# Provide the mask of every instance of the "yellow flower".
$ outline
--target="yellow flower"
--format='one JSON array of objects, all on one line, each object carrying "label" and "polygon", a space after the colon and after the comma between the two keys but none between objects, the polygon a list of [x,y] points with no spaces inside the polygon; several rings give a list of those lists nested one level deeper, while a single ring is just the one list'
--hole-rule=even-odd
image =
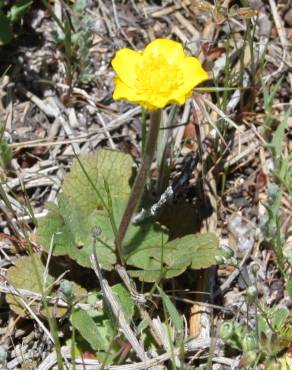
[{"label": "yellow flower", "polygon": [[118,51],[115,57],[112,61],[112,65],[117,75],[115,79],[115,88],[113,96],[115,100],[123,99],[140,105],[150,111],[162,108],[171,103],[179,104],[183,104],[190,95],[193,88],[203,81],[208,80],[208,74],[202,67],[200,61],[194,57],[186,56],[181,43],[166,39],[158,39],[148,44],[143,52],[138,52],[125,48]]}]

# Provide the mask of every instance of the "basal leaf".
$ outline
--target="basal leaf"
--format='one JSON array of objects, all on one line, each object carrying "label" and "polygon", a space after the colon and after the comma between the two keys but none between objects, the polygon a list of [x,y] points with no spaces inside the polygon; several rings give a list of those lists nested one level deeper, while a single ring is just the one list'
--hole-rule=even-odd
[{"label": "basal leaf", "polygon": [[104,307],[103,311],[97,310],[93,312],[81,310],[77,310],[72,313],[70,320],[72,324],[78,331],[82,338],[83,338],[90,344],[91,348],[99,353],[98,359],[100,358],[101,352],[109,354],[111,358],[119,349],[113,341],[114,338],[117,334],[118,329],[115,323],[110,320],[106,308]]},{"label": "basal leaf", "polygon": [[125,287],[125,286],[121,284],[118,284],[114,286],[113,285],[112,289],[114,293],[115,293],[119,304],[127,321],[130,322],[134,314],[135,308],[135,306],[134,301],[129,292]]},{"label": "basal leaf", "polygon": [[287,285],[287,289],[289,298],[292,300],[292,280],[288,280]]},{"label": "basal leaf", "polygon": [[178,266],[175,268],[171,267],[163,268],[161,270],[161,266],[159,263],[159,266],[149,267],[147,269],[127,270],[128,273],[131,277],[136,278],[143,282],[153,282],[157,281],[162,278],[165,279],[169,279],[180,275],[185,271],[187,267],[186,265]]},{"label": "basal leaf", "polygon": [[185,237],[173,240],[169,244],[177,246],[176,247],[177,252],[171,256],[173,261],[184,261],[190,259],[192,269],[198,269],[207,268],[211,266],[216,264],[216,256],[220,255],[220,252],[218,248],[219,242],[218,238],[215,234],[211,233],[199,234],[187,235]]},{"label": "basal leaf", "polygon": [[[35,254],[33,255],[20,257],[16,262],[14,266],[10,267],[7,272],[7,280],[14,288],[27,290],[33,293],[42,293],[42,286],[44,279],[44,274],[45,268],[40,254]],[[18,296],[11,294],[7,294],[6,299],[9,304],[11,309],[22,317],[25,317],[29,315],[21,300]],[[36,314],[40,313],[45,316],[45,311],[40,301],[34,301],[31,299],[23,296],[24,300]],[[77,297],[81,297],[86,294],[86,290],[82,288],[73,282],[73,294]],[[49,303],[49,310],[54,310],[54,314],[58,317],[66,313],[66,308],[53,307],[53,304]],[[48,273],[46,281],[46,287],[51,286],[56,279]],[[46,291],[46,295],[50,295],[57,294],[57,289],[56,286],[53,293]]]},{"label": "basal leaf", "polygon": [[76,204],[87,215],[96,210],[104,208],[102,198],[106,203],[107,197],[104,185],[104,181],[106,181],[110,190],[110,194],[113,200],[127,197],[130,191],[129,181],[132,175],[133,160],[131,156],[117,151],[101,149],[94,153],[81,156],[73,161],[70,173],[65,177],[63,187],[64,193],[72,203]]},{"label": "basal leaf", "polygon": [[161,297],[163,303],[173,323],[176,330],[177,334],[182,334],[183,330],[183,319],[182,317],[177,310],[175,306],[172,302],[170,298],[166,295],[162,289],[159,286],[157,287]]},{"label": "basal leaf", "polygon": [[102,350],[106,350],[104,347],[104,341],[98,330],[97,326],[93,318],[84,310],[78,309],[73,312],[71,316],[70,320],[72,324],[78,331],[81,335],[90,345],[93,350],[97,351]]},{"label": "basal leaf", "polygon": [[[84,214],[78,205],[70,202],[63,193],[59,198],[59,207],[52,211],[44,218],[40,220],[37,232],[37,240],[44,248],[48,252],[52,245],[52,251],[54,255],[68,255],[79,264],[85,267],[91,267],[90,256],[92,253],[92,230],[94,226],[100,227],[105,218],[102,212],[95,211],[90,215]],[[98,245],[98,251],[99,261],[104,269],[110,270],[116,261],[114,252],[106,243]]]},{"label": "basal leaf", "polygon": [[138,246],[127,259],[127,263],[144,270],[144,272],[139,270],[129,272],[132,277],[137,277],[141,280],[149,282],[155,281],[161,277],[168,278],[176,276],[180,274],[189,266],[196,269],[206,268],[216,263],[215,256],[220,254],[218,247],[218,239],[215,234],[209,233],[204,234],[193,234],[184,236],[184,237],[175,239],[167,243],[163,244],[161,234],[160,239],[154,238],[149,240],[144,244],[138,244]]}]

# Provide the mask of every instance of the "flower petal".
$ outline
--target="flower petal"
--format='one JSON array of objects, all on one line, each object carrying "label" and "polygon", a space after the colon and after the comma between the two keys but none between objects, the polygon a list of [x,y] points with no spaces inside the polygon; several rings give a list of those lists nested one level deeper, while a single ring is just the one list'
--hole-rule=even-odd
[{"label": "flower petal", "polygon": [[127,48],[125,48],[118,51],[112,61],[113,70],[114,69],[118,76],[123,82],[129,86],[133,86],[134,87],[136,79],[136,67],[138,63],[142,61],[142,54]]},{"label": "flower petal", "polygon": [[169,104],[176,104],[180,105],[185,103],[186,99],[188,96],[180,94],[180,95],[173,94],[172,98],[171,99],[168,103]]},{"label": "flower petal", "polygon": [[114,81],[115,83],[115,89],[113,95],[113,99],[118,100],[123,99],[134,102],[138,101],[139,99],[136,93],[136,90],[126,84],[118,77],[116,77]]},{"label": "flower petal", "polygon": [[150,55],[156,57],[161,56],[165,58],[169,64],[177,64],[181,62],[183,60],[184,56],[184,52],[183,48],[181,44],[175,41],[166,39],[157,39],[147,45],[143,52],[143,57],[149,57]]},{"label": "flower petal", "polygon": [[183,61],[181,62],[179,67],[183,75],[183,81],[180,87],[172,93],[171,98],[172,102],[179,104],[183,104],[187,98],[191,96],[192,89],[202,82],[208,79],[208,75],[206,71],[202,68],[201,63],[197,58],[191,57],[185,57]]},{"label": "flower petal", "polygon": [[155,98],[150,100],[151,105],[156,109],[160,109],[165,107],[168,103],[168,98],[166,98],[158,95],[156,96],[155,97]]},{"label": "flower petal", "polygon": [[183,61],[181,62],[179,67],[183,73],[183,80],[184,80],[183,84],[183,88],[186,92],[186,93],[202,82],[208,79],[208,73],[202,68],[201,63],[197,58],[193,57],[185,57]]}]

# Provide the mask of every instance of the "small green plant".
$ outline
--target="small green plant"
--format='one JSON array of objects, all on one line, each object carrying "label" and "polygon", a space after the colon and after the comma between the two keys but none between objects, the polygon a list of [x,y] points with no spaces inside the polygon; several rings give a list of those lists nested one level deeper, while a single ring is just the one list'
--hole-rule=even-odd
[{"label": "small green plant", "polygon": [[12,151],[4,137],[4,129],[2,125],[0,120],[0,167],[4,168],[8,166],[10,164],[12,157]]},{"label": "small green plant", "polygon": [[11,6],[11,1],[0,0],[0,46],[8,43],[12,40],[13,36],[13,25],[22,18],[32,4],[32,0],[20,0],[14,1]]},{"label": "small green plant", "polygon": [[285,276],[285,261],[287,261],[290,265],[292,261],[292,252],[289,247],[285,248],[285,236],[281,230],[281,198],[284,191],[288,192],[291,197],[292,193],[291,186],[292,173],[291,160],[291,155],[282,154],[282,145],[287,124],[291,109],[289,109],[286,114],[284,119],[279,125],[273,136],[272,141],[268,146],[271,150],[275,167],[274,170],[274,181],[269,184],[268,191],[268,199],[266,205],[266,213],[261,225],[261,228],[264,238],[270,243],[274,250],[277,258],[278,263],[283,275]]},{"label": "small green plant", "polygon": [[[133,216],[140,204],[148,178],[149,170],[155,154],[160,126],[161,108],[175,100],[182,103],[189,94],[191,87],[208,78],[198,59],[184,55],[182,44],[169,40],[159,39],[148,45],[141,65],[131,68],[127,58],[133,58],[137,63],[142,57],[142,53],[126,49],[119,51],[113,61],[114,69],[124,77],[127,73],[130,80],[135,70],[139,75],[134,81],[140,81],[132,92],[127,91],[130,99],[141,95],[139,102],[150,111],[150,122],[141,165],[135,177],[134,162],[130,155],[115,150],[99,149],[94,153],[78,156],[73,162],[70,173],[66,175],[57,204],[47,204],[48,214],[39,221],[36,232],[36,241],[42,246],[45,256],[35,253],[19,259],[13,267],[9,268],[7,275],[7,281],[17,289],[26,289],[38,295],[42,294],[48,302],[45,308],[39,302],[30,302],[30,307],[13,294],[7,294],[7,301],[12,309],[23,317],[32,312],[47,318],[69,317],[72,335],[70,339],[72,357],[90,351],[104,364],[118,363],[126,358],[130,350],[127,342],[126,331],[121,335],[118,329],[120,324],[119,317],[123,316],[123,323],[130,326],[138,305],[125,287],[119,284],[113,284],[110,288],[113,293],[111,301],[116,299],[119,310],[117,315],[106,297],[105,289],[99,276],[101,290],[87,292],[82,286],[69,280],[57,281],[53,278],[59,275],[51,258],[65,255],[68,264],[79,270],[83,268],[97,270],[93,261],[103,270],[100,274],[106,274],[121,265],[127,274],[127,279],[134,284],[135,277],[141,282],[152,283],[152,291],[158,290],[163,306],[166,330],[170,347],[183,348],[184,334],[183,321],[171,300],[158,284],[167,279],[181,275],[187,269],[204,269],[216,264],[219,256],[223,255],[230,256],[230,251],[226,249],[222,252],[218,247],[218,237],[213,233],[194,233],[171,239],[170,230],[156,219],[150,218],[142,221],[138,224],[132,223]],[[144,317],[134,335],[148,339],[149,346],[155,345],[154,340],[148,338],[151,324]],[[104,298],[103,307],[86,310],[76,303],[88,303],[88,295],[97,300],[102,294]],[[115,99],[122,98],[124,79],[117,77]],[[183,75],[183,87],[177,91],[174,87],[172,79],[163,81],[171,73],[180,84]],[[33,270],[38,270],[38,275],[44,277],[43,287],[32,278]],[[72,50],[71,27],[68,22],[66,45]],[[65,308],[56,306],[56,298],[64,300],[68,304]],[[156,52],[161,54],[160,60],[165,63],[157,70]],[[179,57],[176,65],[165,62],[167,57],[173,60],[174,56]],[[165,90],[160,91],[159,77],[165,84]],[[154,96],[150,88],[154,82],[156,91]],[[61,369],[61,356],[59,351],[59,366]],[[178,230],[181,224],[175,218]],[[140,82],[146,83],[146,88]],[[145,79],[145,65],[147,70]]]},{"label": "small green plant", "polygon": [[[73,82],[88,83],[92,79],[93,73],[92,65],[90,59],[90,49],[93,43],[93,34],[92,30],[95,20],[93,16],[87,13],[88,4],[88,0],[76,0],[71,7],[65,6],[63,20],[59,20],[54,17],[60,27],[52,32],[55,40],[55,41],[63,53],[66,70],[67,80],[68,85],[71,87]],[[52,11],[49,5],[45,2],[46,6]]]},{"label": "small green plant", "polygon": [[[146,222],[140,225],[130,224],[119,252],[115,243],[117,226],[119,224],[131,190],[130,181],[132,177],[133,161],[129,155],[116,151],[102,149],[95,153],[82,156],[75,160],[69,173],[64,180],[63,191],[58,200],[58,205],[48,204],[49,214],[40,221],[37,230],[37,240],[50,255],[57,256],[66,256],[82,267],[91,268],[92,242],[93,228],[98,227],[100,231],[96,244],[96,252],[99,262],[104,270],[113,270],[117,262],[122,263],[130,276],[144,282],[159,282],[181,274],[188,268],[197,269],[206,268],[217,263],[216,256],[220,255],[217,236],[213,233],[193,234],[169,241],[169,231],[157,222]],[[45,318],[48,313],[55,318],[66,316],[70,318],[72,334],[67,343],[71,345],[73,354],[78,355],[90,352],[105,364],[118,363],[123,360],[129,351],[126,338],[118,333],[116,321],[108,308],[88,310],[76,307],[76,303],[87,303],[83,299],[90,295],[90,300],[100,298],[100,292],[86,292],[83,287],[65,280],[59,285],[54,279],[51,271],[46,276],[45,296],[49,297],[48,310],[44,310],[39,301],[30,304],[31,310]],[[33,279],[33,261],[37,261],[37,265],[40,276],[45,276],[45,263],[38,254],[19,258],[14,267],[8,268],[7,281],[17,289],[25,289],[37,294],[41,293],[36,279]],[[130,321],[133,317],[135,304],[127,289],[120,285],[112,287],[126,318]],[[174,330],[178,331],[181,338],[183,334],[181,319],[170,300],[163,291],[159,290],[164,305],[165,311],[174,323]],[[12,310],[25,318],[29,313],[21,300],[13,294],[7,294],[7,300]],[[57,307],[52,303],[57,296],[69,304],[67,308]],[[148,337],[148,323],[143,328],[143,336]],[[155,345],[152,338],[148,345]]]},{"label": "small green plant", "polygon": [[257,365],[259,363],[263,363],[267,366],[274,361],[281,352],[287,348],[292,339],[292,331],[291,316],[289,316],[289,311],[285,308],[278,308],[274,306],[270,308],[264,305],[258,305],[259,313],[257,317],[256,326],[253,330],[248,329],[242,324],[232,321],[223,322],[219,330],[220,336],[227,346],[243,353],[242,364],[245,366]]}]

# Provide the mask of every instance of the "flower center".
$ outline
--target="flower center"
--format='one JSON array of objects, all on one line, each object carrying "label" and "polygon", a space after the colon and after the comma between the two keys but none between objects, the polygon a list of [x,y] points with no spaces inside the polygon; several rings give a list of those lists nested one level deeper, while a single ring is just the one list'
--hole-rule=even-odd
[{"label": "flower center", "polygon": [[176,65],[171,64],[162,56],[148,56],[141,65],[137,66],[136,75],[137,75],[136,86],[140,93],[149,96],[155,96],[160,95],[165,96],[169,95],[174,91],[181,85],[183,78],[182,73]]}]

